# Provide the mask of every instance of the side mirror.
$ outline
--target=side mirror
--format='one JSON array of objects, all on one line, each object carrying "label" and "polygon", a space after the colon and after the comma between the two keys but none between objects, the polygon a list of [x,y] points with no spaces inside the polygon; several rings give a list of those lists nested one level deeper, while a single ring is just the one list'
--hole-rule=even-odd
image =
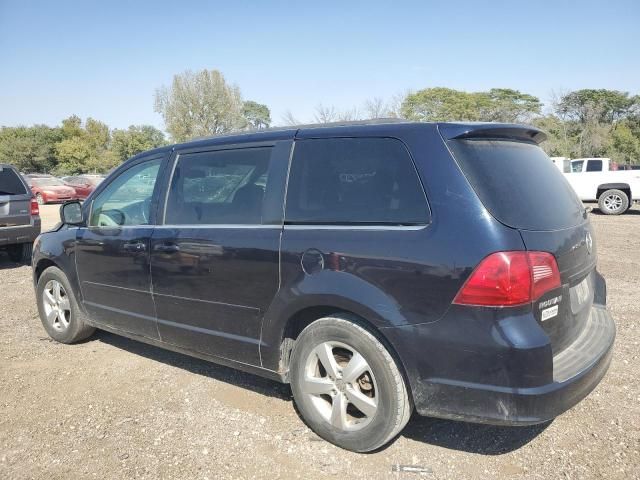
[{"label": "side mirror", "polygon": [[84,224],[84,220],[83,216],[82,207],[79,201],[70,201],[63,204],[60,209],[60,216],[62,223],[76,226]]}]

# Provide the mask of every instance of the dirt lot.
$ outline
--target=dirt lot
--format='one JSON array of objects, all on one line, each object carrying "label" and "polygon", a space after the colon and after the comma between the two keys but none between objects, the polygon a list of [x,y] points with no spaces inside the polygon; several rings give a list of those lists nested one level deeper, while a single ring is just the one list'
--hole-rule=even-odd
[{"label": "dirt lot", "polygon": [[[49,341],[37,316],[29,267],[13,264],[0,254],[0,436],[0,478],[68,479],[73,478],[164,478],[187,479],[256,478],[455,478],[640,478],[640,368],[639,364],[640,274],[640,208],[636,207],[623,217],[606,217],[595,212],[591,214],[599,244],[599,269],[608,280],[609,304],[619,328],[614,357],[608,376],[586,400],[548,425],[529,428],[501,428],[414,417],[401,436],[387,448],[369,455],[349,453],[317,439],[300,420],[293,407],[290,391],[286,386],[101,332],[87,342],[69,347]],[[57,220],[57,206],[43,207],[45,222],[51,226]],[[397,471],[398,466],[422,468],[422,472]]]}]

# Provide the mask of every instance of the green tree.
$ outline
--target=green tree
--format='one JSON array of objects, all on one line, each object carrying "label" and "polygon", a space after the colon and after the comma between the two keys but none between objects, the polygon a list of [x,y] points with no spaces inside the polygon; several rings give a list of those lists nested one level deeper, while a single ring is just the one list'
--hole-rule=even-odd
[{"label": "green tree", "polygon": [[419,121],[485,121],[518,122],[527,121],[540,112],[541,104],[538,98],[515,90],[500,88],[492,89],[487,92],[466,92],[440,87],[426,89],[407,95],[401,106],[402,115],[406,118]]},{"label": "green tree", "polygon": [[637,97],[630,96],[628,92],[623,92],[615,90],[599,89],[583,89],[568,93],[562,96],[557,104],[556,109],[559,113],[564,114],[568,119],[577,121],[581,123],[587,123],[595,117],[599,122],[611,124],[631,114],[638,103]]},{"label": "green tree", "polygon": [[615,125],[612,130],[608,151],[608,155],[613,159],[620,163],[640,163],[640,135],[634,134],[629,121],[621,121]]},{"label": "green tree", "polygon": [[56,171],[61,174],[71,174],[91,172],[105,172],[117,165],[119,161],[118,157],[109,149],[111,137],[108,126],[104,123],[91,118],[86,120],[84,127],[80,118],[74,115],[62,121],[62,129],[63,139],[54,146],[58,163]]},{"label": "green tree", "polygon": [[486,97],[475,94],[442,87],[423,89],[408,95],[402,103],[401,112],[405,118],[417,121],[479,121],[483,106],[482,103],[486,103]]},{"label": "green tree", "polygon": [[537,97],[511,89],[499,88],[494,88],[485,93],[479,93],[479,95],[486,95],[488,108],[481,116],[483,120],[490,121],[513,123],[527,122],[540,113],[542,105],[540,101]]},{"label": "green tree", "polygon": [[568,123],[554,115],[546,115],[533,120],[534,125],[547,133],[548,137],[546,141],[541,144],[542,147],[549,156],[554,156],[573,157],[577,155],[575,139],[571,137]]},{"label": "green tree", "polygon": [[21,172],[50,172],[56,167],[57,161],[55,150],[55,144],[63,138],[62,130],[58,128],[52,128],[45,125],[37,125],[30,127],[21,126],[17,127],[4,127],[0,129],[0,163],[7,163],[15,165]]},{"label": "green tree", "polygon": [[249,127],[259,129],[269,127],[271,122],[270,111],[266,105],[258,103],[254,101],[244,101],[242,113]]},{"label": "green tree", "polygon": [[[630,162],[637,162],[636,143],[640,138],[640,129],[635,129],[640,107],[640,102],[638,96],[632,96],[627,92],[602,89],[583,89],[563,94],[554,101],[553,107],[555,116],[562,120],[566,137],[571,145],[572,156],[609,156],[619,161]],[[551,141],[557,141],[554,135],[551,131]]]},{"label": "green tree", "polygon": [[224,76],[218,70],[204,70],[197,72],[187,71],[174,77],[170,87],[164,86],[156,90],[155,99],[155,111],[161,114],[164,120],[167,131],[173,140],[178,142],[201,136],[206,136],[224,133],[243,128],[246,124],[243,114],[243,103],[239,88],[226,82]]},{"label": "green tree", "polygon": [[121,162],[137,154],[166,144],[164,133],[156,128],[148,125],[136,126],[132,125],[125,130],[114,129],[111,136],[111,150],[118,159]]}]

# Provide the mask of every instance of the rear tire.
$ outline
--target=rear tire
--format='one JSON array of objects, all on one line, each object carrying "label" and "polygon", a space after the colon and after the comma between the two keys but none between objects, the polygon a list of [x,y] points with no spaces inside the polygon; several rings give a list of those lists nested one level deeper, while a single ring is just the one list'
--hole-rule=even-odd
[{"label": "rear tire", "polygon": [[308,426],[322,438],[342,448],[357,452],[368,452],[379,448],[386,444],[402,430],[410,418],[413,408],[404,378],[395,360],[381,341],[355,318],[345,315],[336,315],[317,320],[303,330],[297,339],[291,357],[290,380],[296,405]]},{"label": "rear tire", "polygon": [[28,242],[30,243],[25,243],[13,245],[8,248],[7,252],[11,260],[17,263],[26,264],[30,264],[31,262],[33,247],[33,242]]},{"label": "rear tire", "polygon": [[37,193],[36,196],[36,200],[39,205],[44,205],[45,203],[44,199],[42,195],[43,194]]},{"label": "rear tire", "polygon": [[38,281],[36,291],[38,310],[43,326],[51,338],[61,343],[69,344],[78,342],[89,337],[96,330],[85,322],[85,316],[79,307],[72,289],[65,274],[58,267],[48,267],[41,275]]},{"label": "rear tire", "polygon": [[609,189],[602,193],[599,198],[598,201],[599,208],[602,213],[606,215],[619,215],[625,213],[630,207],[630,203],[629,198],[625,192],[617,189]]}]

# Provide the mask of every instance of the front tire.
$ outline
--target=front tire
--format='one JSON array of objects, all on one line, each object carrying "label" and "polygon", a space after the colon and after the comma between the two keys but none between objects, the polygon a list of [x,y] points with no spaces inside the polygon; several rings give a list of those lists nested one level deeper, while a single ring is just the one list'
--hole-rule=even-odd
[{"label": "front tire", "polygon": [[45,203],[44,197],[39,193],[37,193],[36,196],[36,200],[39,205],[44,205]]},{"label": "front tire", "polygon": [[65,274],[58,267],[48,267],[41,275],[38,281],[36,291],[39,314],[44,327],[51,338],[61,343],[69,344],[78,342],[88,338],[96,329],[86,324],[84,315],[79,307],[72,289]]},{"label": "front tire", "polygon": [[630,207],[630,203],[629,198],[625,192],[617,189],[609,189],[602,193],[599,198],[598,201],[599,208],[602,213],[606,215],[619,215],[625,213]]},{"label": "front tire", "polygon": [[349,316],[336,315],[317,320],[303,330],[296,341],[291,357],[290,382],[296,404],[307,425],[322,438],[342,448],[357,452],[367,452],[382,447],[398,434],[407,423],[412,412],[412,406],[404,378],[392,356],[380,340],[357,320]]}]

